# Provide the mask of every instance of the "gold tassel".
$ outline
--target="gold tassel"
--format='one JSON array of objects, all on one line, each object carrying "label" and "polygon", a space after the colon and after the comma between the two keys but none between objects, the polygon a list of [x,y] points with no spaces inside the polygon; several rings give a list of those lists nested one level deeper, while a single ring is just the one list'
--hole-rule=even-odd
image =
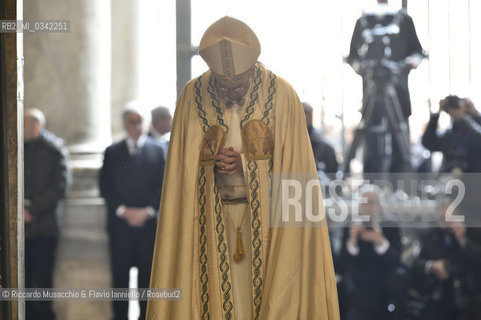
[{"label": "gold tassel", "polygon": [[241,236],[241,228],[239,225],[237,228],[237,241],[236,250],[234,254],[234,261],[239,262],[243,257],[245,253],[243,248]]}]

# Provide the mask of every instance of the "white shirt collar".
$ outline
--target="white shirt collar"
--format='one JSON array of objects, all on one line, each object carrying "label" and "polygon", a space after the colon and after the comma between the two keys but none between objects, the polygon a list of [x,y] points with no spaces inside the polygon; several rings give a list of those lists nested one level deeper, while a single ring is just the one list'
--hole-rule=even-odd
[{"label": "white shirt collar", "polygon": [[169,142],[170,138],[170,136],[171,132],[167,132],[164,134],[160,134],[155,128],[151,127],[150,132],[153,138],[160,142]]},{"label": "white shirt collar", "polygon": [[153,137],[158,140],[163,136],[153,127],[151,127],[150,130],[150,132],[152,136]]},{"label": "white shirt collar", "polygon": [[129,153],[131,155],[135,153],[137,146],[137,149],[142,149],[146,143],[147,137],[144,133],[143,135],[141,135],[137,141],[133,140],[130,136],[127,136],[126,141]]}]

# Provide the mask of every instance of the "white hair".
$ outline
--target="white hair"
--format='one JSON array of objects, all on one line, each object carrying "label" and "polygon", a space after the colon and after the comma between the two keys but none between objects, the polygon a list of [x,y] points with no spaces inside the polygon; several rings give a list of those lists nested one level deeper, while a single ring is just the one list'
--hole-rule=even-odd
[{"label": "white hair", "polygon": [[43,112],[38,109],[32,108],[25,110],[25,116],[29,116],[30,117],[34,120],[39,123],[42,129],[45,127],[46,121],[45,117],[43,113]]},{"label": "white hair", "polygon": [[148,112],[144,106],[146,104],[141,100],[132,100],[128,102],[127,102],[124,107],[122,113],[122,120],[125,121],[125,118],[130,114],[135,114],[139,115],[142,119],[142,120],[144,131],[147,131],[148,129],[149,124],[151,120],[151,116],[150,112]]}]

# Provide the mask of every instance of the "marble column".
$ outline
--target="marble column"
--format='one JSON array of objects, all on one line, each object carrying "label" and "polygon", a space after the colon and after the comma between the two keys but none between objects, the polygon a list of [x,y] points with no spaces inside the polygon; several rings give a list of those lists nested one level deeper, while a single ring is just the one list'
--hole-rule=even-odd
[{"label": "marble column", "polygon": [[143,1],[118,0],[112,3],[112,113],[111,117],[113,139],[117,140],[124,135],[122,127],[121,116],[122,109],[127,102],[133,99],[140,99],[146,111],[161,104],[173,109],[176,99],[175,84],[176,72],[175,65],[176,61],[175,40],[175,1],[141,0]]},{"label": "marble column", "polygon": [[129,0],[117,0],[112,2],[111,13],[112,11],[112,73],[111,77],[112,85],[111,97],[112,105],[111,119],[112,127],[112,132],[114,140],[119,139],[123,134],[121,115],[122,109],[128,101],[135,99],[139,96],[138,81],[138,55],[139,47],[138,43],[139,15],[138,2]]},{"label": "marble column", "polygon": [[[23,162],[23,149],[20,142],[23,135],[20,119],[22,118],[23,84],[22,35],[13,33],[1,34],[0,59],[2,77],[1,82],[1,110],[2,122],[1,126],[2,144],[1,160],[2,196],[0,229],[0,249],[1,257],[7,260],[2,260],[0,286],[21,289],[24,287],[23,268],[23,171],[21,166]],[[11,20],[22,19],[22,5],[15,0],[0,1],[0,20]],[[0,318],[5,317],[13,319],[24,319],[24,301],[4,301],[0,309]]]},{"label": "marble column", "polygon": [[47,128],[65,140],[71,153],[101,153],[111,140],[110,112],[111,62],[111,9],[109,0],[70,0],[60,1],[38,0],[26,0],[24,4],[24,20],[48,20],[53,19],[70,20],[70,33],[26,33],[24,38],[25,72],[25,108],[35,107],[40,109],[45,113],[47,120]]}]

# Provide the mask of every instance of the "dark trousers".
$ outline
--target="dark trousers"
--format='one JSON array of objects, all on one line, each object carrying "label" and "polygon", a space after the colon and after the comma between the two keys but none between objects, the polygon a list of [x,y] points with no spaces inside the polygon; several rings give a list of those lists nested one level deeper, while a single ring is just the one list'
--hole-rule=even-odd
[{"label": "dark trousers", "polygon": [[[110,251],[112,278],[112,288],[129,288],[129,272],[131,267],[136,266],[138,269],[138,288],[149,288],[150,282],[150,277],[156,229],[156,219],[148,220],[144,226],[140,227],[130,227],[124,220],[116,219],[111,227],[109,232],[110,240]],[[115,320],[128,319],[128,301],[113,301],[113,312]],[[140,301],[140,315],[139,319],[145,320],[147,301]]]},{"label": "dark trousers", "polygon": [[[31,238],[25,238],[25,288],[53,288],[53,275],[55,260],[55,254],[58,241],[57,237],[39,236]],[[52,308],[52,301],[26,301],[26,320],[32,320],[37,319],[41,320],[48,319],[55,319],[55,315]]]}]

